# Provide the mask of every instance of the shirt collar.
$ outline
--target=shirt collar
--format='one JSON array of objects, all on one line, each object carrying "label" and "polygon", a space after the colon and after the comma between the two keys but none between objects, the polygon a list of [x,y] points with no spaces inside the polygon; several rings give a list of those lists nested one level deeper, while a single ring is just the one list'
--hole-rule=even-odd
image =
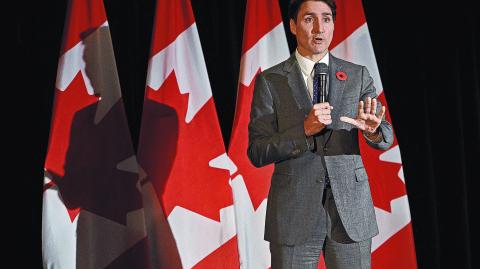
[{"label": "shirt collar", "polygon": [[[295,56],[302,72],[304,76],[309,76],[312,72],[314,66],[316,62],[313,61],[303,56],[299,53],[297,48],[295,52]],[[329,53],[327,53],[322,59],[317,62],[320,63],[325,63],[328,67],[329,63]]]}]

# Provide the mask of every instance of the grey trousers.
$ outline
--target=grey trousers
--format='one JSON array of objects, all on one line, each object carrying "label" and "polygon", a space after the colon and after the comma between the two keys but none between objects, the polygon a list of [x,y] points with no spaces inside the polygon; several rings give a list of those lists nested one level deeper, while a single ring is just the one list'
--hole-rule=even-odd
[{"label": "grey trousers", "polygon": [[323,251],[324,256],[327,269],[371,269],[371,239],[359,242],[355,242],[349,238],[339,217],[333,197],[331,189],[326,189],[324,193],[324,199],[323,206],[327,216],[323,223],[319,223],[319,225],[326,225],[326,229],[317,229],[320,231],[327,231],[326,233],[318,232],[312,235],[308,241],[300,245],[286,245],[270,243],[271,258],[271,269],[317,269],[319,258]]}]

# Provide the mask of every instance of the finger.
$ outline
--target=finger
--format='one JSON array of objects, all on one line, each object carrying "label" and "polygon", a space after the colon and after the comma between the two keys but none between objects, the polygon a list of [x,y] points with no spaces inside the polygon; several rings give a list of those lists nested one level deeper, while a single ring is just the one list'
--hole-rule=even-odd
[{"label": "finger", "polygon": [[381,110],[380,111],[377,116],[380,120],[382,120],[386,112],[386,110],[385,106],[382,106]]},{"label": "finger", "polygon": [[328,109],[330,108],[330,104],[327,102],[323,102],[325,103],[320,103],[318,104],[321,109]]},{"label": "finger", "polygon": [[363,101],[359,101],[358,111],[358,115],[362,115],[364,112],[364,105]]},{"label": "finger", "polygon": [[319,122],[323,123],[324,124],[331,124],[332,120],[331,117],[327,116],[325,116],[320,118],[319,117]]},{"label": "finger", "polygon": [[313,110],[331,109],[332,107],[328,105],[324,105],[324,103],[317,103],[319,104],[315,104],[312,109]]},{"label": "finger", "polygon": [[314,113],[315,116],[324,115],[330,115],[331,113],[330,109],[318,109],[320,110],[315,110]]},{"label": "finger", "polygon": [[364,120],[368,120],[370,119],[369,115],[371,114],[362,113],[358,115],[357,114],[357,119],[360,119],[366,121]]},{"label": "finger", "polygon": [[329,115],[321,115],[317,117],[319,121],[331,120],[331,116]]},{"label": "finger", "polygon": [[370,114],[371,112],[371,98],[369,97],[367,97],[365,107],[365,112],[366,114]]},{"label": "finger", "polygon": [[377,111],[377,100],[375,97],[373,100],[372,98],[372,102],[371,113],[372,115],[376,115]]},{"label": "finger", "polygon": [[313,109],[316,110],[320,109],[321,107],[319,103],[313,105]]}]

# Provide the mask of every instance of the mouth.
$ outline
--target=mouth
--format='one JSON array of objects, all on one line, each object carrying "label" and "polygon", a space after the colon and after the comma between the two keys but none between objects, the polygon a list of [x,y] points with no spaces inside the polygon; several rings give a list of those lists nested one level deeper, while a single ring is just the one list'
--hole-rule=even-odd
[{"label": "mouth", "polygon": [[315,44],[319,44],[323,42],[324,40],[324,38],[320,37],[314,37],[313,41]]}]

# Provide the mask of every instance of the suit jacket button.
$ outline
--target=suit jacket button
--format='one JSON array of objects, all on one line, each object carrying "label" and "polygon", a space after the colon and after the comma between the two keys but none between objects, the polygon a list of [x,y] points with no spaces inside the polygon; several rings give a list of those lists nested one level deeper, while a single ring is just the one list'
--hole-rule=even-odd
[{"label": "suit jacket button", "polygon": [[317,179],[316,182],[318,183],[322,183],[324,181],[320,179]]},{"label": "suit jacket button", "polygon": [[325,146],[323,149],[324,152],[327,152],[328,150],[327,146],[326,148]]}]

